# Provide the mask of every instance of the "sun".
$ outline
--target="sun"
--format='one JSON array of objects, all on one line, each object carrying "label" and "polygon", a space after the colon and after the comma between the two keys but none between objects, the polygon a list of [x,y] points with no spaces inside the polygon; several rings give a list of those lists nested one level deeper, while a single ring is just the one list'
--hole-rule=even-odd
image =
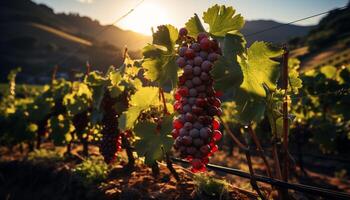
[{"label": "sun", "polygon": [[151,30],[152,26],[155,30],[157,28],[156,27],[160,25],[169,23],[167,14],[166,13],[166,9],[157,4],[149,3],[146,3],[142,4],[138,7],[129,15],[121,21],[118,25],[124,29],[132,30],[133,31],[148,35],[152,34]]}]

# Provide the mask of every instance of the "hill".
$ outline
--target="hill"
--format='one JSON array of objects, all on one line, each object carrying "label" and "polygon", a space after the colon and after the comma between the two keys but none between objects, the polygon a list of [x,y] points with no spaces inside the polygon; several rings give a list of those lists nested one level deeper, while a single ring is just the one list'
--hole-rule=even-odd
[{"label": "hill", "polygon": [[[121,61],[122,49],[127,46],[131,55],[135,57],[140,56],[140,50],[146,43],[151,42],[151,37],[134,32],[121,29],[115,26],[106,26],[102,25],[96,20],[76,14],[55,13],[53,9],[45,5],[35,3],[30,0],[2,0],[0,3],[0,65],[2,69],[0,73],[0,82],[6,81],[6,76],[10,69],[20,66],[23,68],[18,80],[29,83],[44,83],[48,81],[53,67],[59,65],[59,74],[65,77],[73,77],[73,72],[80,71],[84,71],[84,66],[87,60],[96,69],[104,70],[111,65],[119,65]],[[293,37],[306,35],[310,27],[288,25],[281,28],[256,35],[247,38],[249,44],[256,40],[262,40],[277,43],[282,43]],[[259,20],[255,21],[247,21],[242,33],[249,34],[274,26],[280,25],[280,23],[266,20]],[[103,29],[104,31],[96,37]]]},{"label": "hill", "polygon": [[[83,71],[86,61],[89,61],[94,68],[104,70],[111,65],[120,65],[122,58],[122,49],[127,45],[132,56],[139,56],[139,52],[131,52],[134,50],[138,50],[148,42],[151,38],[131,31],[126,31],[114,26],[109,27],[101,25],[98,21],[75,14],[57,14],[50,8],[44,5],[37,4],[29,0],[5,0],[0,2],[0,64],[2,69],[0,73],[0,80],[5,82],[6,76],[10,69],[19,66],[23,69],[19,80],[23,82],[36,83],[44,83],[48,81],[52,68],[56,65],[60,65],[59,74],[65,77],[73,76],[71,72]],[[103,33],[95,37],[101,30],[105,30]]]},{"label": "hill", "polygon": [[291,46],[300,47],[292,52],[292,56],[299,58],[303,62],[301,62],[303,70],[320,67],[326,65],[331,65],[340,66],[345,65],[350,63],[350,10],[349,5],[344,9],[336,9],[332,11],[320,20],[319,24],[310,31],[306,36],[295,39],[289,42],[293,45]]},{"label": "hill", "polygon": [[[284,25],[281,23],[275,21],[269,20],[253,20],[251,21],[246,21],[244,28],[242,30],[243,35],[245,35],[247,40],[248,45],[254,42],[255,41],[264,41],[281,44],[287,42],[291,39],[297,37],[301,37],[307,35],[308,33],[315,26],[310,26],[288,25]],[[275,27],[277,26],[281,26],[280,28],[271,30],[257,34],[254,34],[254,33],[271,28],[271,27]]]}]

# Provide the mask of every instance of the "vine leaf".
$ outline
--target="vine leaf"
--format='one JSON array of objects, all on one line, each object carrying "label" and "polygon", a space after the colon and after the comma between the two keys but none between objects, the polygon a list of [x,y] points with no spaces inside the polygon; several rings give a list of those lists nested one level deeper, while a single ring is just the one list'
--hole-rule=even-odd
[{"label": "vine leaf", "polygon": [[123,130],[125,130],[132,129],[135,123],[141,112],[147,109],[152,105],[160,103],[156,101],[158,100],[159,88],[155,87],[141,87],[135,94],[131,96],[129,109],[127,111],[123,112],[119,119],[119,128]]},{"label": "vine leaf", "polygon": [[166,87],[169,83],[172,87],[176,86],[177,78],[177,72],[178,68],[175,62],[176,58],[175,46],[178,35],[178,32],[176,28],[170,25],[165,25],[163,26],[159,26],[157,32],[153,34],[153,44],[147,46],[143,48],[144,61],[142,65],[145,70],[144,76],[151,81],[156,81],[160,87]]},{"label": "vine leaf", "polygon": [[238,61],[241,67],[243,74],[244,79],[241,85],[235,92],[237,107],[239,113],[239,117],[242,123],[248,124],[252,121],[260,121],[264,114],[265,108],[265,104],[264,100],[266,96],[266,93],[263,84],[271,90],[275,89],[277,81],[279,77],[279,63],[275,61],[271,60],[271,58],[279,56],[282,54],[282,50],[274,47],[266,43],[262,42],[255,42],[247,51],[245,57],[242,56]]},{"label": "vine leaf", "polygon": [[242,83],[243,79],[243,75],[241,69],[237,60],[237,56],[243,54],[245,47],[245,41],[243,37],[240,33],[232,32],[225,35],[224,44],[223,54],[217,62],[215,62],[212,72],[211,72],[214,79],[215,80],[214,85],[215,89],[221,91],[229,91],[229,89],[233,87],[238,87]]},{"label": "vine leaf", "polygon": [[185,25],[187,30],[188,30],[188,34],[193,37],[196,37],[199,33],[204,32],[205,32],[205,30],[197,14],[196,14],[188,20]]},{"label": "vine leaf", "polygon": [[295,58],[290,58],[288,62],[289,70],[289,86],[288,91],[290,91],[294,93],[294,94],[298,94],[299,93],[299,89],[303,87],[301,78],[300,80],[298,69],[300,65],[300,61],[299,60]]},{"label": "vine leaf", "polygon": [[166,47],[169,52],[174,51],[174,47],[178,38],[178,31],[174,26],[170,25],[161,25],[163,26],[158,26],[158,31],[153,34],[153,44],[154,44]]},{"label": "vine leaf", "polygon": [[87,84],[79,82],[74,82],[72,88],[73,86],[73,90],[72,92],[65,95],[63,99],[63,105],[65,105],[67,109],[68,115],[72,116],[76,115],[88,109],[89,106],[92,99],[92,93],[87,85]]},{"label": "vine leaf", "polygon": [[55,145],[63,145],[68,142],[72,140],[72,138],[70,134],[74,129],[74,128],[70,122],[70,120],[66,118],[62,115],[57,115],[59,116],[54,116],[50,118],[50,122],[49,120],[51,130],[50,132],[50,136],[52,139]]},{"label": "vine leaf", "polygon": [[138,154],[145,157],[145,164],[152,165],[156,161],[161,161],[163,157],[163,153],[162,146],[166,152],[170,150],[172,146],[173,142],[172,138],[169,134],[172,129],[172,116],[168,116],[163,118],[163,120],[159,129],[157,129],[157,124],[147,121],[141,122],[136,125],[134,129],[135,135],[142,139],[136,141],[135,148]]},{"label": "vine leaf", "polygon": [[241,29],[244,25],[244,21],[243,17],[239,14],[235,16],[235,11],[232,7],[220,6],[216,4],[205,12],[203,14],[203,21],[209,25],[209,33],[214,36],[219,37],[224,37],[228,32]]},{"label": "vine leaf", "polygon": [[333,66],[322,66],[324,67],[320,68],[320,72],[325,75],[326,78],[329,79],[334,79],[337,75],[337,68]]}]

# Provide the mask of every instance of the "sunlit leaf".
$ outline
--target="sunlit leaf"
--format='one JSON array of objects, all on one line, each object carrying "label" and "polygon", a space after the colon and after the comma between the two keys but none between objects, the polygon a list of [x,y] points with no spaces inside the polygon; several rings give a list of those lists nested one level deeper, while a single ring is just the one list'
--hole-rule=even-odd
[{"label": "sunlit leaf", "polygon": [[240,58],[239,61],[243,74],[243,82],[240,86],[240,88],[235,91],[236,96],[235,100],[237,104],[237,108],[239,112],[239,117],[243,123],[249,123],[252,121],[260,121],[264,113],[265,108],[265,104],[264,99],[266,95],[263,85],[264,84],[270,89],[272,90],[276,88],[276,84],[279,76],[279,63],[275,61],[271,60],[271,58],[279,56],[282,54],[282,50],[271,46],[266,43],[262,42],[256,42],[248,49],[247,53],[246,58]]},{"label": "sunlit leaf", "polygon": [[227,7],[223,5],[222,6],[216,5],[214,5],[214,6],[210,8],[205,12],[203,14],[203,21],[209,25],[209,33],[215,36],[220,37],[224,37],[228,32],[241,29],[244,25],[244,21],[243,17],[239,14],[235,16],[235,10],[231,7]]},{"label": "sunlit leaf", "polygon": [[185,25],[187,30],[188,30],[188,34],[193,37],[196,37],[199,33],[204,32],[205,32],[205,30],[197,14],[196,14],[188,20]]}]

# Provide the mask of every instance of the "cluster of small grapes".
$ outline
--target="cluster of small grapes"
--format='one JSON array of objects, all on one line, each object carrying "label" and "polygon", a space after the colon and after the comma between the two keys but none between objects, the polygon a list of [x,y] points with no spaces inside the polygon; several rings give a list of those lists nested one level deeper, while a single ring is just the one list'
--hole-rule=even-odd
[{"label": "cluster of small grapes", "polygon": [[118,128],[118,118],[117,113],[113,107],[116,102],[116,99],[111,97],[109,92],[107,91],[106,91],[102,101],[101,107],[104,112],[103,118],[102,121],[102,137],[99,148],[100,152],[104,158],[105,162],[109,164],[110,163],[116,158],[116,153],[121,150],[121,146],[122,140],[120,132]]},{"label": "cluster of small grapes", "polygon": [[213,89],[213,80],[210,73],[214,63],[222,53],[216,40],[210,39],[206,33],[199,33],[196,40],[187,35],[187,29],[181,28],[179,34],[180,41],[183,41],[178,51],[179,56],[176,62],[179,67],[183,70],[183,74],[179,78],[178,90],[175,93],[175,98],[174,109],[180,114],[173,122],[173,128],[172,135],[175,140],[174,148],[180,152],[180,156],[190,161],[192,166],[192,171],[197,172],[204,171],[209,160],[209,156],[213,153],[218,150],[218,146],[214,143],[222,138],[222,133],[218,130],[220,126],[219,122],[213,117],[217,115],[221,115],[222,111],[220,107],[221,103],[218,97],[222,95]]},{"label": "cluster of small grapes", "polygon": [[87,110],[73,116],[72,122],[75,128],[76,133],[80,135],[82,135],[86,129],[86,128],[88,125],[89,121],[88,114],[88,110]]}]

